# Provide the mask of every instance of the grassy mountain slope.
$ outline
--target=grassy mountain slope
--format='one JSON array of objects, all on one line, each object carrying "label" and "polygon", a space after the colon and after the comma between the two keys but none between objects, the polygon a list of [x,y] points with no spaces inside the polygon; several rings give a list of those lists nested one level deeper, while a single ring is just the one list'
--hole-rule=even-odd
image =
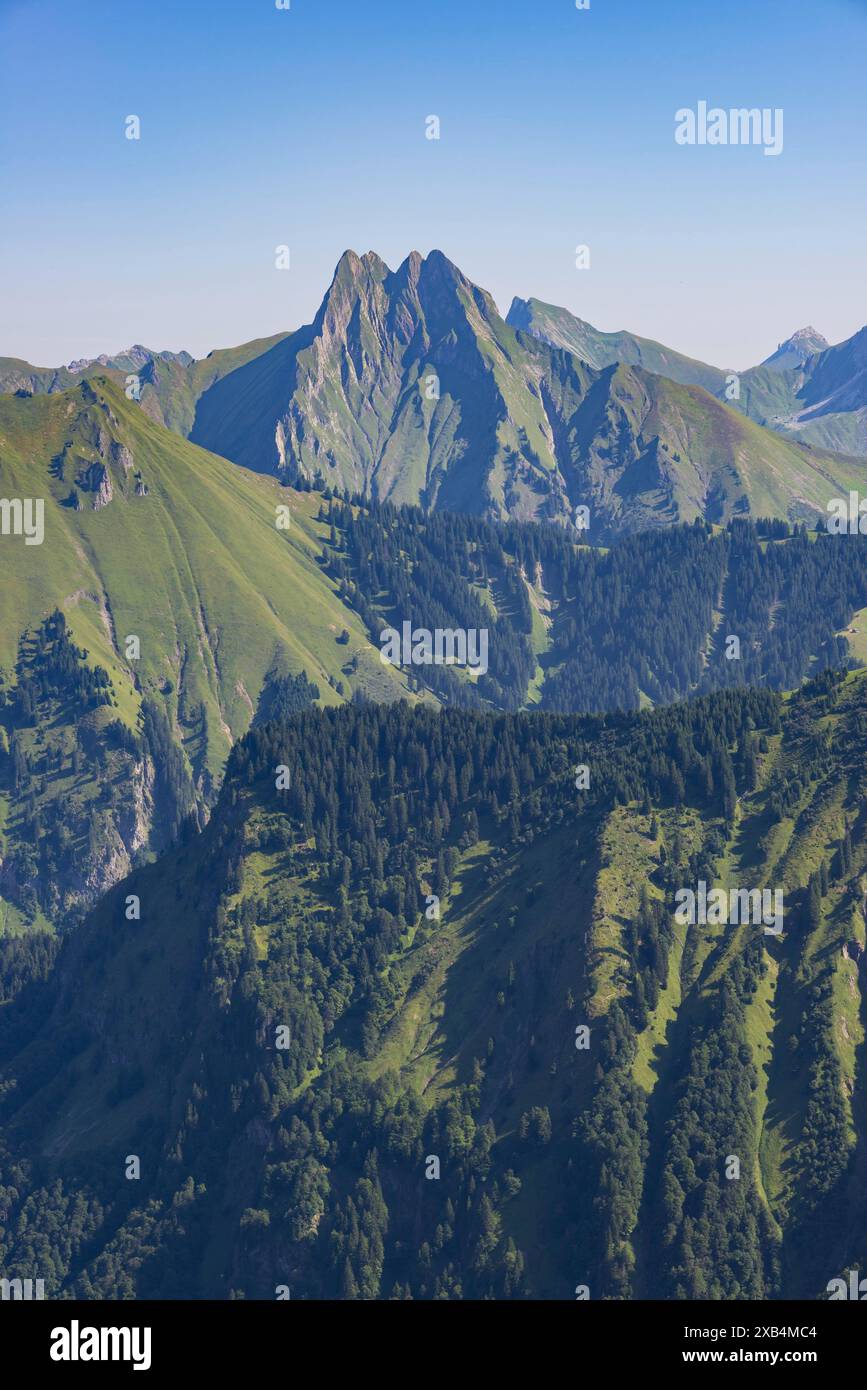
[{"label": "grassy mountain slope", "polygon": [[622,331],[608,333],[600,331],[563,308],[532,298],[525,300],[515,297],[505,319],[511,326],[555,347],[564,348],[598,370],[618,364],[640,367],[683,385],[700,385],[713,394],[722,394],[727,372],[683,355],[655,341]]},{"label": "grassy mountain slope", "polygon": [[[202,806],[208,804],[233,741],[248,728],[269,676],[306,672],[324,703],[337,703],[357,689],[385,700],[406,688],[399,671],[383,666],[353,613],[341,601],[317,560],[323,529],[316,519],[319,498],[282,489],[273,479],[250,475],[158,426],[106,376],[81,380],[71,391],[28,398],[0,397],[0,486],[6,498],[43,499],[45,536],[42,545],[27,545],[23,536],[0,536],[0,661],[10,693],[21,680],[19,643],[56,609],[61,611],[89,669],[103,668],[110,683],[113,714],[133,733],[139,732],[142,701],[154,701],[174,746]],[[53,712],[45,727],[79,718],[75,702]],[[291,508],[291,525],[284,531],[275,526],[278,505]],[[12,693],[9,733],[19,724],[26,743],[28,723],[17,718]],[[140,825],[131,838],[141,844]]]},{"label": "grassy mountain slope", "polygon": [[205,357],[187,365],[164,361],[153,355],[141,372],[141,402],[144,409],[157,421],[187,437],[191,434],[200,397],[225,376],[236,371],[249,361],[261,356],[277,345],[288,335],[278,334],[252,341],[235,348],[214,350]]},{"label": "grassy mountain slope", "polygon": [[[164,691],[173,710],[203,702],[215,731],[210,759],[219,765],[233,737],[246,728],[267,672],[283,653],[288,670],[302,670],[322,684],[322,699],[336,701],[328,677],[339,678],[346,655],[334,639],[352,620],[315,561],[322,530],[312,516],[319,498],[284,491],[271,479],[250,476],[155,425],[107,379],[96,378],[68,393],[25,400],[0,398],[0,475],[5,495],[46,499],[45,544],[27,547],[21,537],[3,536],[2,663],[11,664],[20,631],[58,605],[66,607],[73,631],[86,638],[96,657],[121,681],[142,691]],[[139,635],[142,654],[135,665],[124,657],[126,635]],[[293,517],[287,530],[276,529],[276,507],[288,504]]]},{"label": "grassy mountain slope", "polygon": [[550,378],[550,399],[559,406],[569,459],[563,465],[569,497],[589,507],[592,527],[605,538],[700,517],[723,524],[734,516],[774,516],[797,520],[825,513],[828,499],[863,479],[864,461],[795,445],[745,418],[698,386],[680,385],[639,368],[617,366],[605,369],[583,399],[574,397],[568,378]]},{"label": "grassy mountain slope", "polygon": [[[862,458],[867,454],[867,384],[865,380],[866,328],[841,344],[831,346],[813,329],[802,330],[784,343],[764,363],[737,374],[739,396],[729,404],[755,422],[826,453],[832,451]],[[653,372],[684,386],[701,386],[720,400],[728,402],[727,386],[730,373],[689,358],[655,342],[623,332],[604,334],[565,309],[531,298],[514,300],[506,319],[513,327],[557,348],[565,349],[597,369],[623,364]]]}]

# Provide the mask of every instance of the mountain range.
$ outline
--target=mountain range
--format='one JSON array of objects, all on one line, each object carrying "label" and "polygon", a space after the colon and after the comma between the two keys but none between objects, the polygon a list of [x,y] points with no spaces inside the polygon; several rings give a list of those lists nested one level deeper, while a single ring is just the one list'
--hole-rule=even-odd
[{"label": "mountain range", "polygon": [[[42,546],[4,535],[0,657],[0,897],[5,928],[70,925],[130,869],[166,849],[186,821],[207,822],[231,748],[250,727],[278,710],[393,699],[491,711],[605,712],[661,705],[734,684],[789,689],[820,669],[857,663],[867,655],[862,631],[867,605],[867,538],[816,534],[778,521],[681,524],[623,538],[612,550],[581,544],[566,528],[355,501],[287,486],[211,454],[157,424],[106,375],[95,375],[60,393],[0,397],[0,480],[12,496],[40,496],[46,505]],[[408,624],[428,630],[485,633],[486,669],[473,676],[458,666],[383,662],[383,634]]]},{"label": "mountain range", "polygon": [[[864,332],[833,348],[808,328],[744,373],[721,372],[631,333],[603,334],[560,308],[516,299],[507,316],[438,251],[390,270],[377,255],[344,254],[313,324],[202,358],[141,347],[48,370],[0,358],[0,1276],[44,1280],[49,1298],[812,1299],[866,1259],[863,958],[867,941],[867,536],[825,533],[826,503],[864,485]],[[384,635],[405,630],[485,634],[484,665],[385,660]],[[772,920],[677,916],[683,894],[703,904],[712,890],[780,901]],[[25,501],[41,508],[39,544],[15,523]]]},{"label": "mountain range", "polygon": [[423,258],[414,251],[394,272],[374,253],[345,252],[312,325],[192,361],[186,353],[150,353],[142,348],[66,368],[39,369],[13,359],[0,359],[0,391],[37,393],[65,390],[97,366],[134,386],[146,414],[215,454],[289,482],[322,480],[327,487],[371,499],[476,514],[492,519],[547,520],[584,527],[596,542],[698,516],[722,524],[736,514],[808,519],[824,513],[828,500],[862,480],[867,452],[867,389],[863,367],[867,330],[832,348],[811,329],[794,336],[762,365],[733,375],[628,333],[601,333],[563,309],[517,298],[504,321],[493,301],[438,250]]},{"label": "mountain range", "polygon": [[[0,376],[0,487],[6,497],[39,498],[47,509],[47,541],[40,547],[3,535],[0,644],[4,784],[1,788],[0,900],[5,924],[75,921],[114,882],[171,841],[185,817],[206,821],[231,747],[269,708],[300,704],[403,698],[449,706],[591,712],[659,705],[733,683],[789,689],[817,670],[864,659],[860,614],[867,604],[862,542],[806,544],[802,525],[862,481],[862,460],[791,443],[718,401],[713,370],[630,334],[601,334],[562,310],[516,299],[505,322],[491,299],[440,253],[412,255],[393,273],[378,256],[345,253],[312,326],[192,360],[190,354],[133,349],[45,371],[5,358]],[[444,667],[401,668],[380,660],[381,632],[408,621],[449,630],[486,631],[491,665],[476,681]],[[859,339],[828,349],[812,328],[786,342],[756,372],[778,382],[807,367],[816,392],[827,391],[838,361],[856,360]],[[731,528],[748,516],[790,519],[737,533]],[[736,663],[724,652],[731,633],[744,645]],[[136,788],[132,806],[116,790],[126,779]],[[857,379],[845,403],[857,408]]]}]

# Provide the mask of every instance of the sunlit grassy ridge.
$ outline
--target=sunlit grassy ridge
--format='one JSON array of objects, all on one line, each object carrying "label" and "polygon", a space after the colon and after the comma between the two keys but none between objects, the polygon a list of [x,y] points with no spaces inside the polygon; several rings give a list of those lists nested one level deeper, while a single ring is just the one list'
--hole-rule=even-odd
[{"label": "sunlit grassy ridge", "polygon": [[[0,538],[0,663],[12,666],[20,632],[58,606],[65,611],[76,637],[113,676],[123,717],[132,723],[140,694],[161,691],[181,726],[203,705],[210,730],[208,764],[217,771],[233,739],[248,726],[267,673],[275,668],[307,672],[325,702],[338,702],[337,681],[346,696],[368,677],[385,691],[402,689],[398,673],[381,665],[355,615],[340,602],[316,560],[322,532],[315,518],[319,498],[282,488],[272,479],[250,474],[162,429],[105,377],[96,377],[67,392],[25,400],[0,396],[0,481],[5,496],[45,498],[45,542],[28,547],[19,536]],[[75,485],[88,468],[102,470],[112,498],[94,510],[97,494]],[[127,638],[139,637],[141,658],[127,659]],[[359,674],[344,675],[342,669],[354,652],[359,654]],[[288,529],[277,529],[278,506],[292,513]],[[347,646],[336,643],[344,627],[350,633]]]}]

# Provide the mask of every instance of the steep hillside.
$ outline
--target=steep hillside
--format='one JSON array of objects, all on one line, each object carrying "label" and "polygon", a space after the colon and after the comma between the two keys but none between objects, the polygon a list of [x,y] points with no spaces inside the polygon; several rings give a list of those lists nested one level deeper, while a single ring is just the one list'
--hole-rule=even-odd
[{"label": "steep hillside", "polygon": [[408,669],[411,685],[431,691],[447,704],[515,710],[528,704],[565,712],[602,712],[668,702],[728,685],[760,684],[777,689],[791,689],[816,670],[863,659],[860,612],[867,589],[867,542],[864,537],[791,532],[785,523],[736,521],[723,531],[699,522],[630,537],[609,550],[575,544],[562,529],[523,524],[493,525],[476,519],[405,508],[358,508],[333,499],[322,510],[331,527],[322,562],[362,618],[373,641],[408,622],[420,628],[486,633],[486,667],[472,679],[456,667],[414,664]]},{"label": "steep hillside", "polygon": [[[85,685],[101,669],[110,712],[132,736],[142,732],[142,702],[150,704],[164,758],[180,756],[176,780],[189,783],[199,809],[208,807],[232,742],[250,726],[264,688],[281,677],[305,672],[323,703],[336,703],[357,689],[385,700],[407,689],[402,672],[383,665],[353,612],[344,605],[317,560],[323,529],[315,515],[318,499],[244,472],[158,426],[109,379],[95,376],[62,393],[30,397],[0,396],[0,489],[5,498],[43,504],[42,544],[31,544],[11,526],[0,539],[0,665],[7,694],[3,718],[7,745],[39,739],[40,748],[27,751],[36,780],[13,778],[0,749],[0,829],[29,824],[36,802],[70,796],[58,768],[71,768],[74,723],[85,713],[69,670],[86,670]],[[66,657],[61,680],[32,678],[32,643],[44,622],[58,609],[82,657]],[[149,839],[148,793],[137,821],[123,837],[127,854]],[[76,778],[83,784],[98,765],[87,750]],[[140,765],[136,775],[146,782],[160,772]],[[288,529],[277,529],[278,506],[289,519]],[[0,859],[7,858],[8,843],[0,842]]]},{"label": "steep hillside", "polygon": [[[829,1280],[864,1260],[863,957],[864,953],[866,680],[827,676],[794,698],[741,690],[622,720],[413,711],[405,705],[313,712],[252,732],[237,749],[209,827],[113,891],[50,965],[36,938],[0,955],[11,1000],[0,1010],[5,1140],[0,1258],[7,1274],[47,1277],[53,1296],[290,1297],[572,1298],[580,1285],[594,1298],[821,1297]],[[730,925],[677,920],[678,894],[702,885],[783,893],[781,932],[765,933],[771,917]],[[141,920],[125,920],[131,893],[141,901]]]},{"label": "steep hillside", "polygon": [[194,787],[178,766],[171,770],[157,736],[158,705],[145,703],[141,738],[118,715],[118,691],[105,668],[89,661],[89,653],[72,642],[64,615],[58,609],[33,631],[22,635],[14,678],[0,678],[0,937],[14,934],[30,926],[73,926],[106,888],[126,876],[141,851],[164,847],[178,831],[181,819],[195,809]]},{"label": "steep hillside", "polygon": [[[569,351],[598,370],[620,364],[641,367],[685,386],[700,386],[755,422],[822,451],[834,451],[863,459],[867,451],[867,328],[833,347],[813,328],[804,328],[783,343],[763,364],[734,374],[688,358],[661,344],[625,332],[603,333],[563,308],[532,299],[514,299],[506,322],[544,343]],[[732,395],[735,376],[738,394]]]},{"label": "steep hillside", "polygon": [[264,355],[290,335],[284,333],[254,340],[235,348],[214,350],[204,358],[187,364],[166,363],[154,354],[140,371],[140,396],[142,407],[152,418],[187,437],[191,435],[199,402],[202,396],[224,377],[237,371],[248,362]]},{"label": "steep hillside", "polygon": [[591,533],[607,539],[698,517],[720,524],[739,516],[813,519],[826,513],[828,498],[864,484],[864,460],[793,444],[743,416],[698,386],[680,385],[640,368],[611,366],[581,393],[572,356],[554,353],[552,370],[542,387],[550,415],[561,430],[558,458],[570,502],[588,507]]},{"label": "steep hillside", "polygon": [[[322,681],[324,700],[337,700],[329,685],[339,677],[347,655],[335,638],[352,620],[315,560],[324,530],[314,517],[320,499],[280,488],[273,480],[249,475],[153,424],[142,410],[106,379],[94,378],[66,393],[23,400],[0,396],[0,478],[5,496],[45,499],[44,544],[29,546],[21,536],[5,535],[0,543],[4,571],[0,658],[7,666],[14,658],[19,632],[57,606],[66,606],[71,625],[106,667],[141,692],[163,690],[175,714],[181,704],[203,703],[214,728],[212,759],[220,764],[234,735],[246,728],[266,675],[279,656],[288,668]],[[139,636],[140,657],[126,659],[126,636]]]}]

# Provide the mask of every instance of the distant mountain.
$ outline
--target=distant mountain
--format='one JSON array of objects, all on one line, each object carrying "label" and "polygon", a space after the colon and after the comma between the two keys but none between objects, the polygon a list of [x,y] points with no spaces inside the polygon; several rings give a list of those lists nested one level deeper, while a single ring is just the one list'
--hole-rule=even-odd
[{"label": "distant mountain", "polygon": [[500,318],[490,296],[470,283],[439,251],[424,259],[413,252],[394,273],[372,251],[360,258],[350,251],[342,257],[315,321],[261,359],[220,383],[200,400],[192,438],[242,463],[292,479],[321,475],[327,483],[382,500],[417,502],[460,510],[532,515],[548,500],[554,478],[550,433],[537,381],[542,369]]},{"label": "distant mountain", "polygon": [[10,357],[0,357],[0,394],[16,393],[33,395],[65,390],[75,385],[75,373],[66,367],[39,368],[24,360]]},{"label": "distant mountain", "polygon": [[761,363],[762,367],[772,367],[777,370],[785,370],[791,368],[803,367],[810,357],[825,350],[830,346],[826,339],[812,327],[807,327],[800,330],[778,346],[775,352]]},{"label": "distant mountain", "polygon": [[685,356],[657,342],[622,331],[610,333],[602,332],[564,309],[535,299],[523,300],[515,297],[506,318],[509,325],[555,347],[564,348],[597,369],[622,364],[641,367],[683,385],[700,385],[716,396],[722,393],[727,375],[725,371]]},{"label": "distant mountain", "polygon": [[190,367],[195,359],[187,351],[174,352],[162,350],[156,352],[137,344],[127,350],[112,356],[102,355],[95,358],[76,360],[68,364],[68,371],[78,374],[92,367],[110,368],[119,371],[137,372],[147,363],[156,359],[167,362],[176,363],[184,367]]},{"label": "distant mountain", "polygon": [[[854,455],[867,455],[867,327],[843,343],[822,349],[789,366],[764,364],[743,374],[740,380],[740,406],[755,419],[793,438]],[[792,354],[784,343],[782,362],[792,361]]]},{"label": "distant mountain", "polygon": [[[191,433],[198,397],[224,374],[235,370],[251,358],[262,354],[288,335],[278,334],[229,349],[217,350],[196,361],[186,352],[158,352],[136,345],[125,353],[77,360],[62,368],[39,368],[19,359],[0,357],[0,394],[16,393],[40,394],[68,390],[82,375],[99,369],[126,392],[136,392],[142,408],[151,418],[185,436]],[[137,384],[127,383],[130,375],[138,378]]]},{"label": "distant mountain", "polygon": [[[684,356],[656,342],[623,332],[603,333],[564,309],[534,300],[515,299],[507,319],[514,326],[556,347],[563,347],[597,368],[623,363],[641,367],[685,385],[699,385],[761,425],[819,449],[867,457],[867,328],[833,348],[812,326],[801,330],[785,341],[761,365],[739,372],[724,371]],[[736,376],[738,396],[732,395],[731,380]]]},{"label": "distant mountain", "polygon": [[[828,498],[861,479],[867,447],[866,331],[832,349],[811,329],[800,331],[761,366],[736,375],[688,358],[656,342],[627,333],[602,333],[568,312],[534,299],[514,301],[505,321],[488,293],[470,282],[439,250],[424,258],[414,251],[394,272],[372,251],[360,257],[350,250],[343,255],[312,325],[192,360],[187,353],[156,353],[137,345],[125,354],[97,359],[105,372],[138,396],[145,413],[208,450],[286,482],[312,481],[376,501],[407,503],[500,519],[543,520],[571,526],[587,507],[591,539],[602,540],[699,516],[722,524],[737,515],[772,515],[798,521],[825,512]],[[0,358],[0,391],[34,393],[69,389],[83,363],[54,370]]]},{"label": "distant mountain", "polygon": [[[318,478],[344,492],[497,518],[539,519],[572,525],[578,506],[590,510],[590,536],[600,539],[701,516],[721,523],[738,514],[804,517],[825,511],[829,491],[856,473],[858,464],[792,446],[749,422],[697,385],[683,385],[658,372],[704,377],[715,389],[724,375],[650,344],[618,334],[613,345],[595,345],[596,366],[581,357],[589,340],[566,342],[565,321],[557,343],[503,321],[490,295],[475,286],[440,252],[410,256],[393,272],[374,254],[345,253],[314,322],[219,380],[199,397],[191,439],[239,463],[290,480]],[[631,355],[652,364],[653,370],[619,360],[632,343]]]}]

